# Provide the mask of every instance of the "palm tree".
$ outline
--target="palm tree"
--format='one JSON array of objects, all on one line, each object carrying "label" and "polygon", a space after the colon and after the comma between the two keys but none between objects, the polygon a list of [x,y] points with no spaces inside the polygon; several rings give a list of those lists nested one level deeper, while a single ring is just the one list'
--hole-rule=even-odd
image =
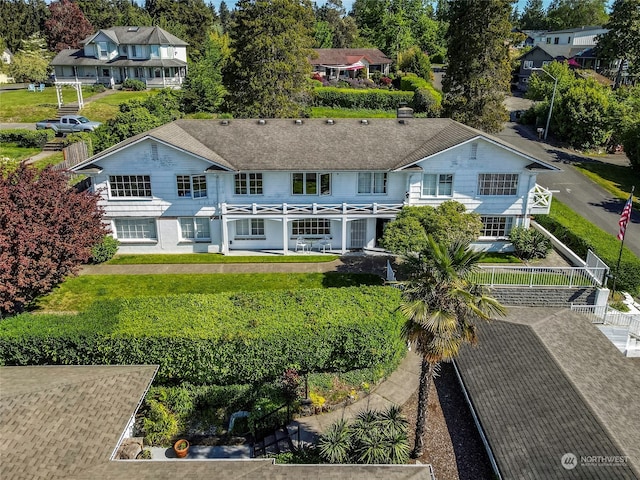
[{"label": "palm tree", "polygon": [[463,343],[476,343],[476,332],[475,321],[479,319],[489,320],[493,315],[503,315],[506,309],[496,300],[484,294],[481,287],[472,283],[469,279],[470,274],[475,270],[482,253],[470,251],[468,242],[460,241],[444,246],[437,243],[429,236],[424,250],[418,254],[409,255],[405,257],[408,275],[408,280],[404,289],[401,310],[407,319],[402,331],[404,338],[415,346],[416,352],[422,357],[414,448],[411,455],[415,458],[421,457],[424,448],[423,435],[425,431],[429,389],[438,365],[443,361],[450,361],[457,356]]}]

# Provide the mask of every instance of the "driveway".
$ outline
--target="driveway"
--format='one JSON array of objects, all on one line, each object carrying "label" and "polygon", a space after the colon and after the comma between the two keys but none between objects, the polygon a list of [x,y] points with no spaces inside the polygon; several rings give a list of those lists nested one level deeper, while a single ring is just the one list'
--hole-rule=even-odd
[{"label": "driveway", "polygon": [[[538,174],[538,183],[547,188],[554,191],[554,197],[585,218],[610,234],[617,235],[619,230],[618,222],[625,202],[616,198],[579,172],[573,167],[577,163],[588,161],[595,161],[621,165],[629,165],[628,159],[620,155],[609,155],[595,159],[537,140],[534,132],[528,127],[511,122],[496,136],[542,160],[555,165],[564,170],[560,172]],[[633,210],[631,220],[628,225],[624,244],[635,254],[640,257],[640,213]]]}]

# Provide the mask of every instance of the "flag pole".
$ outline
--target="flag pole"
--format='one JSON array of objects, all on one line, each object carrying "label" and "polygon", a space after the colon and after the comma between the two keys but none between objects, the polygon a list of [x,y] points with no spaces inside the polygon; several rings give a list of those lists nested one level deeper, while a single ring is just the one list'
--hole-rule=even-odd
[{"label": "flag pole", "polygon": [[[621,242],[618,259],[617,260],[616,272],[613,278],[612,295],[612,299],[616,291],[616,282],[620,267],[622,253],[623,251],[624,242],[626,235],[626,223],[625,225],[625,229],[621,231],[622,235]],[[632,186],[630,196],[628,201],[632,205],[635,186]],[[627,222],[630,220],[631,212],[630,210],[629,214],[629,218]],[[621,214],[622,216],[624,213],[624,206]],[[625,205],[626,208],[626,202]]]}]

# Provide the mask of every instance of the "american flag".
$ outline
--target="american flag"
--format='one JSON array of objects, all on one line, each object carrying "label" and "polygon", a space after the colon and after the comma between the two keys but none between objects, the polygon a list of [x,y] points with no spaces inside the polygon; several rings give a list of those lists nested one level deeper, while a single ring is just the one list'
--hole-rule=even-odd
[{"label": "american flag", "polygon": [[619,222],[620,229],[617,237],[620,241],[624,240],[626,228],[630,218],[631,214],[633,193],[632,193],[626,203],[621,214]]}]

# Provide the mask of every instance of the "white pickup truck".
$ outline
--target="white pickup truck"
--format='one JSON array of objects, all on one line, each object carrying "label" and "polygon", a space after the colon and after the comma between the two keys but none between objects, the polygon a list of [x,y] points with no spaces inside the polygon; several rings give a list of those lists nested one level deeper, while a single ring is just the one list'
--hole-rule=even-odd
[{"label": "white pickup truck", "polygon": [[36,123],[36,129],[51,129],[58,133],[63,134],[68,133],[89,132],[94,130],[101,125],[101,122],[96,122],[88,120],[86,117],[78,115],[64,115],[60,119],[44,120]]}]

